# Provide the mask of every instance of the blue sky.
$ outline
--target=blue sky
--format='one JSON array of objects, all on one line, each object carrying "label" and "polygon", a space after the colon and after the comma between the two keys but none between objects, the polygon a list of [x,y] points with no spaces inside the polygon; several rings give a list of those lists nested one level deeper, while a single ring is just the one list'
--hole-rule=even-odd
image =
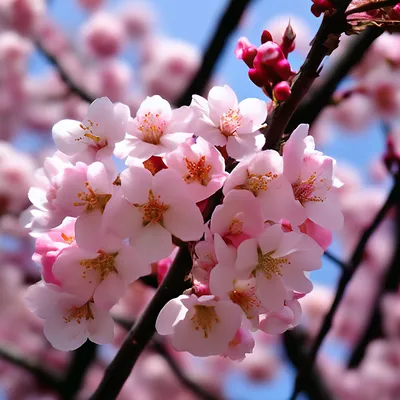
[{"label": "blue sky", "polygon": [[[263,99],[263,93],[247,79],[247,67],[235,58],[233,52],[237,39],[241,36],[247,36],[253,43],[258,44],[261,32],[267,20],[276,15],[291,15],[303,18],[309,25],[314,34],[322,20],[314,17],[309,11],[311,0],[256,0],[251,7],[246,19],[239,30],[234,34],[229,43],[218,66],[216,73],[219,82],[228,84],[234,89],[240,99],[247,97],[257,97]],[[169,36],[186,40],[203,49],[212,33],[219,16],[227,4],[227,0],[150,0],[159,15],[157,30]],[[361,141],[359,136],[349,135],[345,132],[340,132],[339,138],[327,145],[323,149],[327,154],[337,158],[339,163],[344,162],[357,166],[362,172],[363,176],[367,179],[366,171],[369,163],[379,152],[383,147],[383,142],[378,125],[371,125]],[[288,366],[281,370],[278,380],[269,384],[257,385],[251,385],[241,376],[231,376],[227,384],[227,394],[229,399],[236,400],[258,399],[279,400],[288,398],[293,380],[293,372]],[[76,6],[75,0],[52,0],[50,12],[69,36],[72,41],[77,41],[76,32],[79,25],[88,17],[86,13]],[[313,274],[314,281],[330,285],[334,284],[338,276],[338,269],[325,259],[323,269]],[[36,54],[31,61],[31,69],[33,73],[42,73],[44,68],[48,68],[46,61]],[[106,3],[109,8],[118,7],[124,0],[110,0]],[[298,55],[293,60],[292,64],[294,68],[298,68],[302,60]],[[335,254],[340,254],[336,244],[332,250]]]}]

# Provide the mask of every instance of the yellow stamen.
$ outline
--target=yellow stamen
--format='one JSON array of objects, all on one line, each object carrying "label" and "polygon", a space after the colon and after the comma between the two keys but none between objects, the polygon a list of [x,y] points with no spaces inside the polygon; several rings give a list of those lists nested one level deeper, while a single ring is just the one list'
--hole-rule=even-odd
[{"label": "yellow stamen", "polygon": [[194,329],[198,331],[202,329],[204,336],[205,339],[208,338],[214,324],[221,322],[217,314],[214,306],[194,305],[195,313],[191,319]]}]

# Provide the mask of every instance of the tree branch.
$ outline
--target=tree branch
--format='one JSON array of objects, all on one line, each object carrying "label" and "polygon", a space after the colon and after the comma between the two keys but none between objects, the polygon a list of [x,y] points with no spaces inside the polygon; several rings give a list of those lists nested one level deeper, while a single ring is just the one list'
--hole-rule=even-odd
[{"label": "tree branch", "polygon": [[84,90],[71,79],[68,73],[61,64],[56,57],[49,52],[39,41],[36,41],[36,47],[57,70],[62,80],[71,92],[75,94],[85,101],[91,103],[95,100],[96,97],[88,93]]},{"label": "tree branch", "polygon": [[[305,332],[297,326],[295,329],[286,331],[283,335],[283,342],[287,356],[293,365],[297,370],[301,369],[306,361],[307,357],[306,347],[307,343],[307,336]],[[308,394],[310,400],[333,400],[330,392],[324,383],[324,380],[321,376],[316,366],[314,366],[310,372],[304,385],[306,393]]]},{"label": "tree branch", "polygon": [[12,364],[25,370],[33,375],[39,382],[47,387],[51,388],[57,392],[60,393],[62,389],[62,384],[61,377],[43,368],[40,363],[35,360],[29,359],[20,353],[16,350],[10,348],[0,347],[0,358]]},{"label": "tree branch", "polygon": [[323,59],[333,51],[337,46],[340,36],[347,29],[347,24],[344,12],[352,0],[344,0],[339,4],[335,13],[331,16],[325,16],[321,25],[313,41],[313,43],[304,63],[295,78],[291,90],[291,96],[284,102],[280,103],[268,117],[267,121],[268,126],[262,130],[266,138],[266,142],[263,149],[272,149],[277,148],[280,140],[290,119],[315,80],[319,75]]},{"label": "tree branch", "polygon": [[303,123],[312,124],[324,108],[331,103],[333,94],[341,81],[346,77],[353,67],[359,63],[371,45],[384,31],[379,27],[371,26],[359,35],[353,38],[346,49],[344,53],[329,69],[322,77],[313,84],[310,90],[304,98],[290,120],[286,128],[285,132],[292,132],[299,124]]},{"label": "tree branch", "polygon": [[340,267],[343,272],[347,267],[346,263],[345,263],[338,258],[334,255],[328,251],[325,251],[323,255],[330,260]]},{"label": "tree branch", "polygon": [[180,98],[178,99],[177,104],[184,105],[189,105],[193,94],[202,94],[204,91],[210,79],[214,69],[219,59],[223,53],[223,51],[230,36],[236,29],[247,7],[251,2],[251,0],[230,0],[230,2],[219,22],[217,28],[204,53],[201,66],[192,80],[191,84],[187,88]]},{"label": "tree branch", "polygon": [[309,374],[313,367],[317,354],[326,335],[331,327],[333,319],[346,289],[347,285],[356,271],[362,260],[367,243],[372,235],[386,216],[392,206],[399,203],[400,195],[400,179],[396,181],[385,203],[379,211],[369,227],[364,231],[347,267],[343,272],[338,285],[336,295],[330,310],[325,317],[319,332],[312,346],[308,357],[303,367],[298,373],[294,390],[291,399],[294,400],[299,392],[304,389],[304,382],[307,382]]},{"label": "tree branch", "polygon": [[370,11],[379,9],[396,5],[399,1],[397,0],[384,0],[380,1],[371,1],[367,3],[365,3],[357,7],[351,8],[350,10],[346,11],[345,16],[348,16],[352,14]]}]

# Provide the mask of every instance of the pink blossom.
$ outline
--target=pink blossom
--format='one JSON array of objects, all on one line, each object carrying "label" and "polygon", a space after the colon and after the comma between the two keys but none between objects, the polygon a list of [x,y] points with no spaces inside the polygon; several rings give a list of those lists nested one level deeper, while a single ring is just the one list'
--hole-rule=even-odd
[{"label": "pink blossom", "polygon": [[245,240],[251,237],[259,236],[263,231],[264,226],[261,211],[260,203],[250,192],[242,190],[234,190],[227,193],[222,205],[218,205],[215,209],[212,215],[210,228],[212,233],[217,233],[237,247]]},{"label": "pink blossom", "polygon": [[246,354],[252,354],[255,344],[255,342],[251,332],[241,327],[237,332],[235,337],[229,342],[228,349],[221,355],[235,361],[240,361],[245,360]]},{"label": "pink blossom", "polygon": [[240,326],[242,318],[242,312],[239,306],[230,301],[216,300],[215,296],[204,296],[198,297],[194,295],[182,295],[177,298],[169,301],[161,311],[157,319],[156,326],[158,334],[171,336],[172,346],[178,351],[187,351],[195,356],[202,357],[221,354],[225,352]]},{"label": "pink blossom", "polygon": [[116,146],[116,156],[123,159],[129,157],[127,163],[129,163],[129,158],[133,157],[144,161],[148,159],[152,156],[164,156],[169,152],[174,150],[188,138],[193,135],[189,123],[192,117],[192,110],[188,107],[183,107],[173,110],[168,102],[159,96],[148,97],[143,101],[136,115],[135,119],[129,121],[126,138]]},{"label": "pink blossom", "polygon": [[225,172],[225,161],[217,149],[202,138],[199,137],[195,139],[189,138],[174,151],[166,155],[164,161],[167,166],[181,175],[184,182],[188,185],[187,192],[190,198],[196,202],[207,199],[209,197],[222,187],[224,182],[229,174]]},{"label": "pink blossom", "polygon": [[340,181],[335,177],[335,160],[315,150],[314,142],[312,137],[308,135],[308,125],[300,125],[292,134],[288,141],[285,143],[283,151],[284,169],[284,175],[291,184],[294,196],[299,205],[303,207],[307,218],[324,228],[332,230],[340,230],[343,225],[343,215],[340,210],[339,203],[335,196],[335,189],[342,185]]},{"label": "pink blossom", "polygon": [[267,108],[266,103],[260,100],[252,98],[246,99],[238,103],[236,95],[230,87],[226,85],[224,86],[215,86],[209,92],[207,100],[200,96],[194,94],[191,107],[201,112],[201,117],[196,121],[195,134],[202,137],[215,146],[225,146],[229,156],[239,160],[260,150],[265,142],[265,138],[259,131],[267,116]]},{"label": "pink blossom", "polygon": [[321,268],[321,258],[323,251],[313,240],[306,235],[295,232],[284,233],[280,225],[276,224],[265,229],[264,233],[257,239],[248,239],[239,246],[236,266],[238,279],[248,279],[253,275],[256,280],[256,293],[262,304],[269,311],[279,311],[286,301],[290,300],[289,291],[308,293],[312,290],[312,284],[307,277],[304,272]]},{"label": "pink blossom", "polygon": [[35,208],[31,210],[31,221],[28,226],[34,229],[47,229],[59,225],[65,217],[79,217],[76,223],[76,240],[83,243],[90,232],[97,232],[101,226],[101,217],[114,189],[110,178],[104,164],[96,162],[88,166],[80,161],[75,165],[71,165],[60,157],[46,158],[44,169],[38,171],[38,177],[41,181],[42,187],[32,187],[29,192],[29,197]]},{"label": "pink blossom", "polygon": [[200,211],[192,200],[185,196],[186,186],[177,173],[171,170],[162,170],[153,176],[151,172],[136,163],[121,173],[121,186],[123,194],[129,202],[123,206],[116,204],[117,212],[121,214],[117,229],[123,237],[130,236],[132,245],[148,256],[150,262],[155,262],[168,256],[172,251],[172,234],[183,241],[194,241],[200,239],[204,231],[203,219]]},{"label": "pink blossom", "polygon": [[104,344],[112,341],[114,332],[114,324],[109,312],[99,309],[96,304],[89,298],[78,297],[62,292],[58,286],[46,284],[42,281],[29,287],[24,298],[29,309],[40,318],[44,319],[44,333],[46,337],[55,348],[64,351],[74,350],[86,342],[87,338],[98,344]]},{"label": "pink blossom", "polygon": [[230,190],[246,190],[252,193],[259,201],[264,221],[269,220],[277,222],[283,219],[287,219],[295,226],[303,223],[306,218],[304,208],[295,200],[292,189],[290,184],[283,174],[283,161],[279,153],[273,150],[266,150],[255,155],[241,162],[232,172],[226,181],[223,190],[224,195],[227,195]]},{"label": "pink blossom", "polygon": [[90,162],[103,159],[112,155],[116,142],[120,142],[124,139],[128,120],[130,116],[129,107],[120,103],[113,104],[106,96],[95,100],[89,107],[86,118],[81,122],[73,120],[63,120],[54,125],[53,130],[53,138],[59,150],[69,156],[76,156],[77,161],[83,161],[92,160]]},{"label": "pink blossom", "polygon": [[96,252],[89,251],[72,246],[67,249],[63,250],[54,263],[53,268],[54,275],[61,284],[62,290],[79,297],[88,298],[92,297],[97,306],[102,309],[108,310],[117,302],[128,285],[139,277],[150,273],[150,265],[140,259],[137,252],[130,246],[126,244],[120,239],[114,237],[108,234],[99,239],[99,244],[103,243]]},{"label": "pink blossom", "polygon": [[205,227],[205,239],[197,243],[195,247],[195,255],[192,273],[195,279],[202,282],[208,283],[211,270],[215,267],[218,262],[216,255],[213,236],[206,225]]},{"label": "pink blossom", "polygon": [[42,274],[43,280],[47,283],[51,283],[60,286],[60,282],[56,278],[53,273],[53,266],[61,251],[69,247],[75,240],[75,223],[76,219],[74,218],[67,217],[60,226],[49,231],[37,237],[35,247],[35,252],[32,257],[34,261],[41,265],[42,269]]}]

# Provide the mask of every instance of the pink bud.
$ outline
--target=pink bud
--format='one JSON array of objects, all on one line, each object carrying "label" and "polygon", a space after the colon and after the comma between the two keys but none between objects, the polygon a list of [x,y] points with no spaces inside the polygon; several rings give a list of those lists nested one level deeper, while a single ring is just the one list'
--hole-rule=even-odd
[{"label": "pink bud", "polygon": [[282,81],[275,85],[273,92],[274,96],[277,101],[285,101],[290,96],[291,92],[290,86],[288,82],[286,81]]},{"label": "pink bud", "polygon": [[288,79],[294,74],[291,70],[290,64],[286,58],[283,58],[273,66],[274,71],[284,80]]},{"label": "pink bud", "polygon": [[155,16],[154,10],[146,3],[136,3],[131,5],[127,4],[127,6],[122,10],[121,17],[128,35],[134,39],[142,39],[151,32],[153,24],[154,24]]},{"label": "pink bud", "polygon": [[9,0],[5,2],[3,0],[1,3],[6,3],[5,10],[6,16],[13,27],[15,29],[20,33],[25,34],[29,34],[38,27],[38,24],[43,16],[45,12],[45,0]]},{"label": "pink bud", "polygon": [[122,25],[118,19],[111,15],[104,13],[98,13],[92,17],[84,27],[82,32],[84,40],[87,46],[96,56],[105,57],[115,56],[122,48],[125,37],[125,33]]},{"label": "pink bud", "polygon": [[264,30],[262,33],[261,38],[261,43],[263,44],[269,41],[273,41],[272,35],[271,34],[268,30]]},{"label": "pink bud", "polygon": [[255,57],[257,54],[257,48],[249,42],[249,40],[245,37],[241,37],[238,41],[234,51],[236,57],[239,59],[243,60],[249,68],[253,68],[253,61]]},{"label": "pink bud", "polygon": [[260,71],[254,68],[250,68],[248,72],[248,75],[251,81],[257,86],[261,87],[268,83],[266,83],[264,78]]},{"label": "pink bud", "polygon": [[258,48],[258,52],[255,58],[254,63],[258,63],[262,65],[269,65],[267,66],[273,65],[280,59],[284,58],[282,51],[279,46],[275,43],[270,41],[263,44]]},{"label": "pink bud", "polygon": [[289,20],[289,22],[282,37],[282,42],[280,46],[281,46],[282,50],[285,55],[286,56],[295,49],[295,42],[296,34],[293,29]]}]

